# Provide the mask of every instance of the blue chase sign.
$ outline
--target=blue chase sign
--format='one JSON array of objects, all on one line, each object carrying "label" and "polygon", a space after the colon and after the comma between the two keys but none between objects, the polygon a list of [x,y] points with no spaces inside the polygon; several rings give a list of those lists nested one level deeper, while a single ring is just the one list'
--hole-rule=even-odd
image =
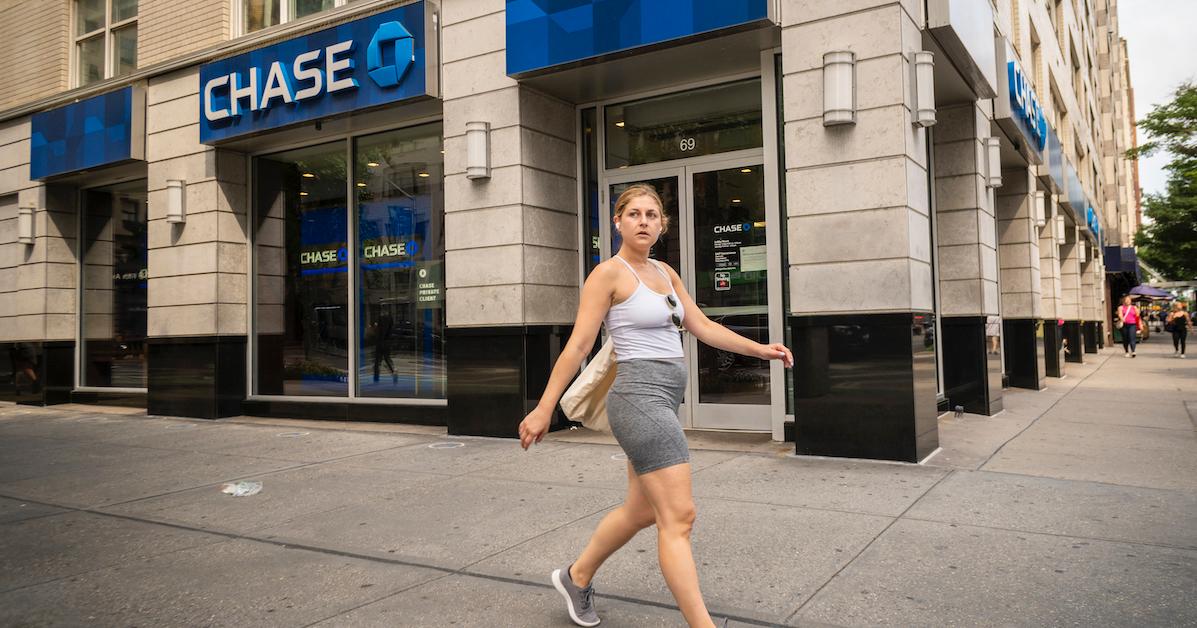
[{"label": "blue chase sign", "polygon": [[62,107],[34,114],[31,121],[30,164],[30,176],[33,180],[141,159],[144,153],[144,91],[137,87],[129,86],[118,90],[96,96]]},{"label": "blue chase sign", "polygon": [[1038,152],[1042,152],[1045,146],[1047,134],[1047,122],[1041,105],[1036,96],[1029,79],[1015,60],[1011,59],[1007,64],[1007,71],[1009,94],[1012,117],[1020,127],[1024,134],[1032,143],[1033,148]]},{"label": "blue chase sign", "polygon": [[436,93],[437,62],[435,36],[424,2],[417,2],[204,65],[200,69],[200,141],[214,144],[223,140]]}]

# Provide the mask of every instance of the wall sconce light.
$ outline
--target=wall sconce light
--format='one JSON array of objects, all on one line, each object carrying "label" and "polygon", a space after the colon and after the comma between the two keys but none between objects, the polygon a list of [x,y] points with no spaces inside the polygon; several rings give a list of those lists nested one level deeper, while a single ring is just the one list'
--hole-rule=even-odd
[{"label": "wall sconce light", "polygon": [[1088,246],[1086,245],[1077,246],[1078,250],[1078,258],[1081,263],[1085,263],[1087,260]]},{"label": "wall sconce light", "polygon": [[987,153],[987,186],[991,188],[998,188],[1002,186],[1002,180],[1000,156],[1000,140],[996,137],[989,137],[985,139],[985,146]]},{"label": "wall sconce light", "polygon": [[34,239],[35,235],[34,228],[35,206],[20,206],[18,209],[18,242],[22,244],[30,245],[34,244]]},{"label": "wall sconce light", "polygon": [[186,195],[185,197],[186,183],[184,180],[167,180],[166,199],[166,218],[168,223],[177,224],[181,224],[185,222],[186,218]]},{"label": "wall sconce light", "polygon": [[914,120],[915,125],[921,127],[928,127],[936,124],[936,113],[934,87],[934,53],[927,51],[918,51],[913,54],[915,77],[916,104]]},{"label": "wall sconce light", "polygon": [[490,177],[489,122],[466,122],[466,129],[467,157],[466,174],[467,179],[484,179]]},{"label": "wall sconce light", "polygon": [[1065,219],[1062,214],[1057,213],[1055,217],[1054,231],[1057,244],[1062,245],[1066,243],[1065,227],[1066,229]]},{"label": "wall sconce light", "polygon": [[824,126],[831,126],[856,123],[855,54],[849,51],[835,51],[824,54],[823,74],[824,82]]},{"label": "wall sconce light", "polygon": [[1032,206],[1035,223],[1037,228],[1042,228],[1046,225],[1047,207],[1047,194],[1043,191],[1035,191],[1033,194]]}]

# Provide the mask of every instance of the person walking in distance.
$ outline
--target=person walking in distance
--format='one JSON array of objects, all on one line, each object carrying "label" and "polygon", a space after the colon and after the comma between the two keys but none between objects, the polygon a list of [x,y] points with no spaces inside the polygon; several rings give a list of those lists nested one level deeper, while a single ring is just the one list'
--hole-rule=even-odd
[{"label": "person walking in distance", "polygon": [[788,368],[794,363],[791,352],[781,343],[763,344],[747,339],[708,319],[691,298],[675,270],[649,257],[649,252],[670,224],[658,194],[650,185],[636,184],[622,193],[615,204],[614,227],[623,239],[618,254],[597,266],[585,282],[572,335],[557,361],[538,405],[519,425],[520,445],[526,449],[545,436],[556,404],[596,340],[601,324],[605,324],[615,350],[617,374],[608,394],[607,410],[611,431],[628,458],[628,487],[624,503],[603,518],[579,557],[550,575],[553,586],[565,597],[570,618],[580,626],[594,626],[600,622],[593,603],[593,578],[604,561],[645,527],[657,526],[659,568],[686,622],[694,628],[714,626],[701,594],[689,537],[696,514],[692,493],[688,446],[677,415],[686,385],[687,372],[679,330],[683,327],[701,341],[716,348],[766,360],[781,359]]},{"label": "person walking in distance", "polygon": [[1122,298],[1122,303],[1118,308],[1117,313],[1120,323],[1122,342],[1124,349],[1124,357],[1136,357],[1137,330],[1141,322],[1140,310],[1132,303],[1131,296],[1127,295]]},{"label": "person walking in distance", "polygon": [[1174,301],[1166,320],[1166,325],[1171,331],[1174,347],[1174,356],[1185,359],[1186,342],[1188,331],[1193,323],[1185,303],[1178,301]]}]

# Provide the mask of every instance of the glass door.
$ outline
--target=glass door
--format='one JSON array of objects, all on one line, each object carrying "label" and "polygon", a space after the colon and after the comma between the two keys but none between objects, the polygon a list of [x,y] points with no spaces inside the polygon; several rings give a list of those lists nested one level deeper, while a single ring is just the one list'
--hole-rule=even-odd
[{"label": "glass door", "polygon": [[[768,265],[763,158],[742,156],[730,159],[704,159],[682,167],[641,169],[606,178],[604,186],[606,214],[602,230],[605,258],[618,252],[621,241],[610,225],[616,200],[633,183],[651,184],[661,197],[667,214],[672,217],[672,225],[649,255],[671,266],[683,279],[692,297],[708,317],[751,339],[764,343],[769,337]],[[679,417],[687,427],[765,431],[771,430],[771,370],[768,362],[709,347],[688,334],[683,341],[690,372],[689,385]]]},{"label": "glass door", "polygon": [[[688,281],[690,293],[698,305],[709,318],[742,335],[759,342],[769,342],[768,267],[764,171],[762,162],[736,161],[687,168],[688,239],[692,253]],[[769,362],[710,347],[690,336],[687,340],[690,363],[691,390],[694,396],[691,412],[691,425],[698,428],[759,430],[766,431],[771,428],[770,402],[771,372]]]}]

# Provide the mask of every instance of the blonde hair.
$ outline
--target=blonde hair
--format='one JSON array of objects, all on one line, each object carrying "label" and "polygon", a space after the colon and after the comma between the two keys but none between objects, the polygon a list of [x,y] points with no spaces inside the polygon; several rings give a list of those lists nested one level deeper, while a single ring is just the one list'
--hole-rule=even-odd
[{"label": "blonde hair", "polygon": [[638,183],[630,186],[623,192],[619,196],[615,204],[614,213],[615,218],[619,219],[627,205],[634,199],[642,196],[646,196],[650,198],[658,205],[661,215],[663,229],[662,233],[668,230],[670,222],[670,218],[664,209],[663,202],[654,187],[645,183]]}]

